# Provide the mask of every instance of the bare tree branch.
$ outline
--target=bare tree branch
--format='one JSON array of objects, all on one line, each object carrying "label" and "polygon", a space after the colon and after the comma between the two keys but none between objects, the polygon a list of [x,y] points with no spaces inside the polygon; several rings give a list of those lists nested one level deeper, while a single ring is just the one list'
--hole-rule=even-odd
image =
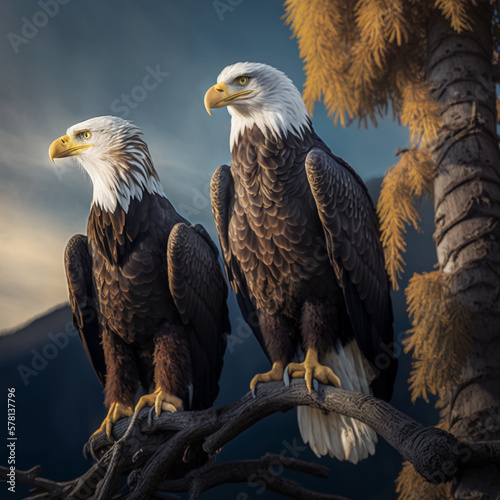
[{"label": "bare tree branch", "polygon": [[197,499],[203,492],[222,484],[235,483],[249,483],[264,489],[294,498],[307,500],[313,498],[320,500],[348,500],[347,498],[336,495],[318,493],[305,489],[298,482],[280,477],[281,472],[285,469],[308,474],[323,478],[328,478],[328,469],[320,465],[307,462],[290,457],[268,453],[260,459],[236,461],[218,465],[210,464],[187,475],[180,479],[163,481],[159,486],[158,491],[177,492],[189,491],[191,500]]},{"label": "bare tree branch", "polygon": [[[31,485],[37,490],[48,492],[56,496],[61,495],[64,490],[65,483],[58,483],[47,479],[39,478],[38,476],[41,470],[41,466],[38,465],[26,471],[16,470],[15,477],[16,483]],[[0,481],[5,482],[10,480],[7,475],[9,472],[9,468],[7,467],[0,466]]]},{"label": "bare tree branch", "polygon": [[[267,455],[259,460],[248,460],[215,465],[212,458],[220,448],[260,420],[274,413],[305,405],[355,418],[369,425],[415,467],[416,471],[429,481],[439,483],[458,478],[464,469],[500,462],[500,441],[490,441],[471,443],[460,442],[452,435],[440,429],[423,426],[385,402],[373,397],[327,386],[320,386],[318,392],[309,393],[303,380],[294,380],[288,388],[279,382],[258,385],[256,397],[249,393],[236,401],[223,407],[194,412],[163,413],[148,423],[148,410],[131,419],[123,419],[114,426],[114,436],[118,441],[112,446],[104,433],[95,436],[91,442],[93,455],[101,458],[84,475],[71,482],[61,484],[38,478],[39,469],[35,468],[25,473],[17,472],[17,479],[34,485],[37,492],[47,492],[35,498],[97,498],[101,500],[116,498],[116,489],[120,477],[127,476],[132,490],[120,497],[128,500],[152,498],[156,491],[189,491],[192,498],[197,498],[203,491],[228,482],[256,482],[265,477],[273,480],[261,482],[268,489],[294,498],[307,499],[341,499],[332,495],[326,496],[306,490],[296,483],[272,473],[269,464],[276,455]],[[280,461],[280,467],[326,478],[327,470],[321,466],[287,458]],[[204,454],[205,464],[201,468],[194,458]],[[0,480],[6,481],[8,469],[0,469]],[[184,467],[183,472],[179,477],[179,467]]]}]

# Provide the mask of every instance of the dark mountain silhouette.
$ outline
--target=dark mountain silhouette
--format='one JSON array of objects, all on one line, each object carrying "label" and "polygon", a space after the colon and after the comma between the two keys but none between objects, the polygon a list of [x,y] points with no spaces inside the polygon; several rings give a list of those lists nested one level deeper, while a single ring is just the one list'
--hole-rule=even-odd
[{"label": "dark mountain silhouette", "polygon": [[[71,324],[71,314],[68,305],[62,305],[19,329],[0,337],[0,378],[6,398],[7,388],[14,387],[16,392],[17,469],[27,469],[37,464],[42,464],[42,476],[61,481],[70,479],[83,473],[92,464],[83,458],[82,448],[88,437],[99,425],[106,413],[103,403],[102,389],[86,358],[79,339]],[[387,500],[394,498],[394,481],[400,469],[401,457],[380,438],[376,455],[355,466],[326,458],[320,461],[332,470],[328,481],[298,476],[294,478],[306,486],[318,490],[347,496],[352,499]],[[257,458],[269,451],[279,453],[284,450],[292,450],[303,460],[319,461],[309,448],[302,443],[298,429],[295,410],[287,413],[274,415],[261,422],[226,446],[218,456],[219,462],[245,458]],[[221,391],[215,405],[225,404],[238,398],[248,391],[248,385],[252,376],[267,369],[267,361],[252,334],[241,318],[233,295],[230,304],[233,332],[228,345],[221,380]],[[409,326],[403,290],[413,273],[431,270],[436,260],[432,234],[434,227],[432,205],[425,200],[421,208],[423,235],[409,229],[406,273],[399,292],[393,294],[396,342],[400,344]],[[392,405],[426,425],[437,423],[437,412],[424,403],[411,404],[407,384],[410,368],[410,357],[401,353],[400,364]],[[256,485],[226,485],[203,495],[206,499],[232,499],[243,500],[276,498]],[[366,183],[375,200],[380,187],[380,179],[374,179]],[[8,498],[23,498],[29,489],[18,486],[15,493]],[[5,464],[6,457],[0,463]]]}]

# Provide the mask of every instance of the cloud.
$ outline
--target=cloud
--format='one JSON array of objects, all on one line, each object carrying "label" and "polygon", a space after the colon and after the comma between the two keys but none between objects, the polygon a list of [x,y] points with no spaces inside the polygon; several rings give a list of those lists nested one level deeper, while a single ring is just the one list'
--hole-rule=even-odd
[{"label": "cloud", "polygon": [[63,263],[63,256],[65,245],[72,233],[71,227],[55,226],[52,218],[35,210],[24,210],[21,204],[2,196],[0,207],[2,218],[0,222],[0,261],[2,265],[0,276],[0,329],[11,328],[29,318],[41,313],[57,304],[67,300],[67,291]]},{"label": "cloud", "polygon": [[[128,117],[142,129],[168,197],[180,212],[192,221],[203,223],[215,240],[216,236],[208,195],[209,178],[218,166],[229,161],[229,117],[225,109],[208,117],[203,105],[203,96],[224,66],[242,60],[262,61],[277,66],[288,74],[299,88],[305,80],[295,42],[280,18],[283,4],[263,1],[243,3],[220,20],[212,2],[138,2],[123,0],[123,2],[69,2],[16,54],[6,39],[0,50],[6,69],[0,81],[0,225],[1,279],[0,329],[22,321],[65,299],[67,294],[62,259],[65,244],[71,234],[85,232],[92,190],[89,178],[70,162],[60,162],[55,167],[49,162],[47,151],[52,140],[64,134],[68,127],[90,117],[112,113],[111,104],[142,83],[148,67],[158,66],[170,74],[131,111]],[[313,122],[317,132],[336,153],[346,158],[364,178],[382,174],[394,161],[393,150],[406,144],[406,131],[387,120],[377,130],[361,131],[353,127],[347,130],[333,127],[321,105],[317,107]],[[30,0],[2,2],[0,20],[4,33],[20,31],[23,17],[31,18],[40,6]]]}]

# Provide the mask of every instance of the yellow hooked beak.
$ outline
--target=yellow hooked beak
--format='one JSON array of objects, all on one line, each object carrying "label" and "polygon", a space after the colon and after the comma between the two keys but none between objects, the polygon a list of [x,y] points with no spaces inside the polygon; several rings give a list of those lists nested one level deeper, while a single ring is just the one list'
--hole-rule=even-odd
[{"label": "yellow hooked beak", "polygon": [[209,115],[211,115],[211,109],[221,108],[230,104],[242,96],[252,93],[254,91],[250,90],[242,91],[231,93],[230,92],[227,86],[224,82],[222,82],[215,85],[208,90],[205,95],[204,101],[205,107]]},{"label": "yellow hooked beak", "polygon": [[49,156],[52,162],[57,158],[63,158],[72,156],[76,155],[92,146],[92,144],[75,144],[73,138],[67,135],[65,135],[52,142],[49,149]]}]

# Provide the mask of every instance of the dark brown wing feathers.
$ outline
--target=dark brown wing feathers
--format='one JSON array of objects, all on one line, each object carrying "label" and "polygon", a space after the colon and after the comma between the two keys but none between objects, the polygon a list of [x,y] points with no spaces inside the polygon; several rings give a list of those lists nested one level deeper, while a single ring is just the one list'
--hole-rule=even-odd
[{"label": "dark brown wing feathers", "polygon": [[71,307],[73,315],[73,324],[78,331],[88,358],[100,382],[104,387],[106,374],[106,368],[103,349],[101,342],[97,298],[92,278],[92,264],[87,243],[87,237],[83,235],[75,235],[68,242],[65,252],[65,266]]},{"label": "dark brown wing feathers", "polygon": [[[255,311],[271,316],[277,313],[299,321],[302,303],[309,297],[330,297],[338,293],[342,294],[351,325],[345,324],[340,330],[332,327],[332,335],[355,336],[361,349],[370,362],[377,365],[376,356],[381,353],[389,357],[389,368],[371,385],[378,396],[388,398],[392,390],[396,364],[392,356],[392,315],[388,284],[378,233],[376,217],[369,195],[362,181],[347,163],[334,156],[312,129],[303,133],[302,137],[290,132],[284,137],[276,137],[254,126],[243,133],[233,149],[231,167],[222,166],[213,174],[211,190],[213,210],[227,274],[245,319],[253,318],[252,327],[266,353],[266,348],[255,320]],[[332,285],[332,279],[339,283]]]},{"label": "dark brown wing feathers", "polygon": [[380,397],[390,398],[396,369],[396,360],[392,357],[393,341],[393,320],[389,286],[378,229],[378,224],[371,200],[364,185],[348,166],[340,159],[317,148],[313,148],[308,154],[305,166],[309,182],[325,232],[329,254],[335,269],[338,280],[343,290],[346,304],[356,340],[367,358],[377,366],[377,356],[381,354],[390,357],[390,368],[384,367]]},{"label": "dark brown wing feathers", "polygon": [[217,259],[218,251],[201,225],[189,226],[184,223],[177,223],[169,235],[167,251],[169,288],[183,322],[192,326],[192,333],[190,340],[193,371],[193,398],[192,409],[200,409],[211,405],[218,392],[218,382],[222,368],[223,355],[226,347],[226,335],[230,331],[226,301],[227,297],[227,288]]},{"label": "dark brown wing feathers", "polygon": [[[236,295],[237,301],[244,320],[250,326],[266,355],[267,352],[262,334],[260,330],[255,312],[255,305],[251,300],[246,281],[240,267],[240,260],[244,260],[248,261],[250,257],[250,252],[240,254],[238,259],[234,256],[230,249],[228,235],[229,214],[232,209],[232,202],[234,195],[234,191],[233,182],[229,166],[223,164],[214,173],[211,180],[211,193],[212,209],[222,251],[222,256],[227,278]],[[246,232],[245,237],[250,241],[255,235],[251,232]]]},{"label": "dark brown wing feathers", "polygon": [[[175,210],[168,200],[160,195],[144,193],[142,199],[132,199],[127,213],[119,205],[114,212],[108,212],[93,204],[88,225],[88,238],[78,235],[71,239],[66,250],[66,263],[73,315],[89,358],[100,379],[104,383],[106,368],[101,340],[103,333],[126,345],[130,363],[138,370],[138,378],[147,392],[153,385],[153,350],[156,336],[175,334],[182,336],[181,342],[189,347],[194,376],[191,381],[191,369],[181,373],[169,372],[171,365],[166,371],[168,376],[176,380],[183,376],[185,391],[189,382],[193,382],[193,408],[200,409],[211,405],[218,392],[218,383],[229,325],[226,302],[227,291],[217,259],[217,249],[201,226],[192,227]],[[94,316],[85,315],[93,303]],[[98,294],[100,298],[98,317],[95,298]]]}]

